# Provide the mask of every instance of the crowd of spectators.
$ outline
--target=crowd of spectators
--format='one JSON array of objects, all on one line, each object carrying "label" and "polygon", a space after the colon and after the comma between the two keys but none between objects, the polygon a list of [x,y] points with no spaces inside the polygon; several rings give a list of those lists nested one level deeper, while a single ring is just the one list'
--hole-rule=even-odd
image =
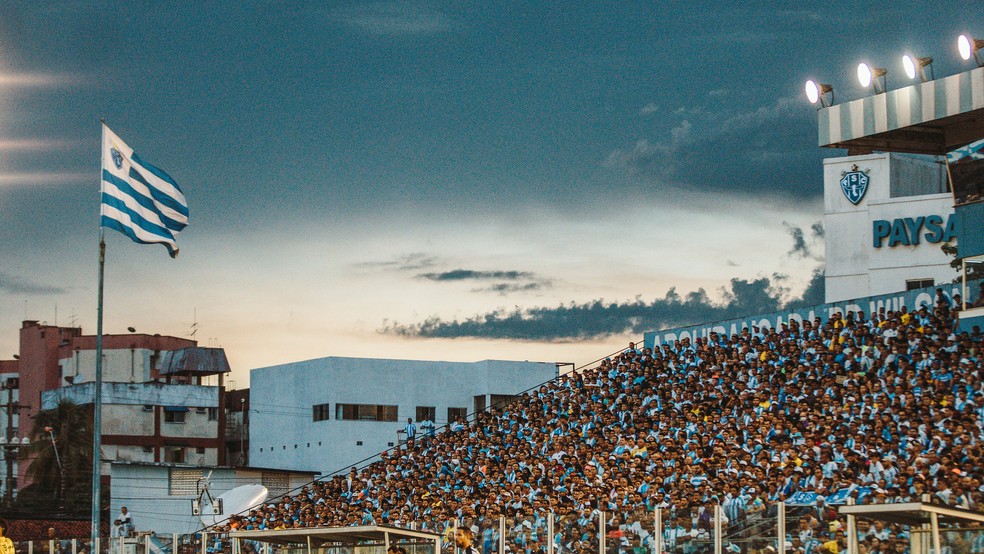
[{"label": "crowd of spectators", "polygon": [[[589,544],[599,527],[598,514],[605,511],[610,538],[625,549],[645,549],[650,543],[654,508],[663,508],[663,548],[687,550],[709,531],[710,506],[720,505],[730,527],[747,524],[797,493],[816,493],[816,506],[806,508],[790,534],[792,554],[836,554],[844,548],[843,525],[824,500],[844,488],[860,502],[918,501],[925,493],[941,504],[973,509],[983,504],[982,469],[984,465],[984,378],[981,371],[982,336],[978,330],[956,333],[949,303],[941,296],[933,307],[831,315],[830,319],[783,323],[776,328],[750,328],[729,336],[713,333],[707,337],[664,344],[653,350],[633,345],[592,368],[554,379],[506,406],[491,409],[430,439],[426,435],[381,455],[380,461],[320,481],[230,520],[229,529],[270,529],[381,524],[441,529],[448,521],[479,529],[477,541],[487,552],[498,538],[497,519],[503,515],[515,528],[508,534],[511,552],[537,553],[545,549],[545,514],[554,513],[556,546],[560,552],[596,551]],[[904,551],[905,528],[866,526],[860,534],[865,554],[885,554]]]}]

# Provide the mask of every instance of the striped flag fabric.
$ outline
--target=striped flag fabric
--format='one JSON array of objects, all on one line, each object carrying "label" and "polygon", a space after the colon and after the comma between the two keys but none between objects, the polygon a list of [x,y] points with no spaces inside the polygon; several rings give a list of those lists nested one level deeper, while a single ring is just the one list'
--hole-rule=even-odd
[{"label": "striped flag fabric", "polygon": [[163,244],[173,259],[179,251],[174,237],[187,226],[189,213],[185,197],[178,185],[167,173],[143,160],[103,123],[102,132],[102,159],[100,226],[117,230],[140,244]]}]

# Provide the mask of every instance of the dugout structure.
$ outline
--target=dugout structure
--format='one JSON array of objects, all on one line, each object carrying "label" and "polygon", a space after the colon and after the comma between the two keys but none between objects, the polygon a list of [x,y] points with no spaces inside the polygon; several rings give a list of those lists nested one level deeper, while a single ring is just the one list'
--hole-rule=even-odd
[{"label": "dugout structure", "polygon": [[[924,501],[914,502],[856,505],[847,505],[839,507],[839,513],[847,516],[847,524],[848,554],[858,554],[858,545],[856,527],[856,517],[906,525],[910,527],[910,554],[925,554],[946,552],[954,549],[942,550],[944,545],[941,539],[941,524],[945,526],[943,533],[951,533],[957,530],[980,533],[979,527],[984,526],[984,513]],[[971,526],[976,528],[972,530],[967,530]]]},{"label": "dugout structure", "polygon": [[333,527],[275,530],[232,531],[228,534],[232,542],[232,554],[242,554],[253,549],[246,548],[246,542],[263,544],[263,548],[257,550],[257,554],[271,554],[278,552],[297,554],[383,554],[390,545],[404,546],[410,554],[440,554],[442,539],[440,534],[388,526],[353,526],[351,527]]}]

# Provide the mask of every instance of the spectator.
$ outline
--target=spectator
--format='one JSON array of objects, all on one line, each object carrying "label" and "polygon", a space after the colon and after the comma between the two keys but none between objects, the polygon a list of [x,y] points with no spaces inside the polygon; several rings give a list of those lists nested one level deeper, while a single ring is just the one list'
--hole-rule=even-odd
[{"label": "spectator", "polygon": [[0,554],[15,554],[15,550],[13,542],[7,535],[9,531],[8,525],[5,519],[0,518]]}]

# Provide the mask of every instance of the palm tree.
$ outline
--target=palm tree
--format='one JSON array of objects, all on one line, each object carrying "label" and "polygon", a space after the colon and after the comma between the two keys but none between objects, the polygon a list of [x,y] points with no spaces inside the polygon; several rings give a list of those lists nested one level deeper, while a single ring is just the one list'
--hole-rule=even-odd
[{"label": "palm tree", "polygon": [[31,437],[32,441],[29,451],[33,459],[26,472],[38,488],[38,500],[46,496],[55,500],[54,506],[72,511],[83,510],[91,501],[92,449],[92,415],[90,407],[77,405],[73,401],[62,399],[56,407],[38,412],[35,417]]}]

